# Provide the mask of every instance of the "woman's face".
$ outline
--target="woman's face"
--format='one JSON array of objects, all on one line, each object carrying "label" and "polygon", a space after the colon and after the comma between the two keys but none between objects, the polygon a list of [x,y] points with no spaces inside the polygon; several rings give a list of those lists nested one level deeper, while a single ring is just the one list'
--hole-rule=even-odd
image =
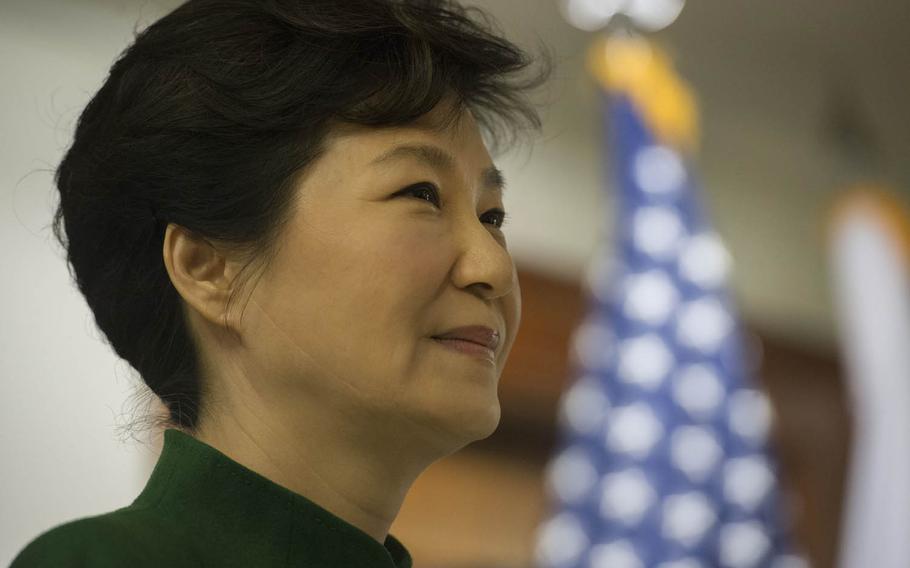
[{"label": "woman's face", "polygon": [[[257,284],[243,315],[241,329],[256,376],[270,378],[273,394],[294,413],[316,408],[341,413],[348,424],[361,423],[426,436],[441,444],[465,443],[491,435],[500,420],[497,384],[520,323],[520,291],[516,270],[495,210],[504,208],[499,178],[473,118],[467,113],[450,129],[436,132],[425,125],[440,112],[436,109],[412,127],[346,130],[331,137],[326,151],[300,179],[295,210],[276,257]],[[432,338],[455,328],[474,325],[487,326],[499,332],[501,340],[492,360],[456,351]]]}]

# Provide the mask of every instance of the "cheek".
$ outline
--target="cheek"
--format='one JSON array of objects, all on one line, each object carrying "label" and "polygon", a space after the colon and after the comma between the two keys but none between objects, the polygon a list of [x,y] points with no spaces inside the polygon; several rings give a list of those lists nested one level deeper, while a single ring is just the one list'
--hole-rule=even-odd
[{"label": "cheek", "polygon": [[416,377],[426,375],[427,337],[435,324],[429,318],[447,274],[445,254],[436,243],[413,235],[403,235],[399,229],[396,234],[374,234],[374,238],[344,252],[349,262],[340,272],[343,276],[342,282],[335,290],[341,311],[332,316],[333,326],[342,331],[351,351],[346,361],[338,362],[362,390],[372,392],[377,403],[407,400],[413,393]]},{"label": "cheek", "polygon": [[514,286],[511,300],[513,307],[513,311],[514,325],[516,332],[520,324],[522,308],[522,302],[520,284],[516,273],[514,281]]},{"label": "cheek", "polygon": [[388,349],[390,343],[419,337],[428,330],[427,314],[448,274],[448,259],[444,243],[426,238],[415,232],[405,234],[399,226],[395,231],[374,231],[370,238],[340,252],[345,264],[334,270],[337,278],[331,292],[337,295],[337,302],[344,306],[344,318],[354,334],[369,336],[378,349]]},{"label": "cheek", "polygon": [[393,296],[402,296],[404,301],[416,303],[426,300],[428,295],[435,294],[447,276],[451,263],[451,259],[445,239],[438,236],[422,235],[418,232],[403,235],[399,230],[399,234],[389,235],[385,240],[376,240],[362,256],[363,265],[371,278],[388,286],[388,292]]},{"label": "cheek", "polygon": [[522,303],[520,285],[518,280],[517,273],[513,275],[514,282],[512,292],[503,298],[503,311],[507,333],[507,344],[510,349],[516,337],[520,326],[522,309]]}]

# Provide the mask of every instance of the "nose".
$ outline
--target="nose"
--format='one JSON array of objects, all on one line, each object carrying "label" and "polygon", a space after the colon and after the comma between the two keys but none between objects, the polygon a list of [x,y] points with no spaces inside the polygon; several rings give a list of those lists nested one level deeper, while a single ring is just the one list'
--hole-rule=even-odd
[{"label": "nose", "polygon": [[513,259],[506,247],[504,237],[495,235],[496,229],[492,229],[475,217],[473,221],[469,220],[463,224],[459,234],[459,253],[452,271],[453,282],[459,287],[469,290],[487,300],[492,300],[508,294],[512,291],[515,284],[515,268]]}]

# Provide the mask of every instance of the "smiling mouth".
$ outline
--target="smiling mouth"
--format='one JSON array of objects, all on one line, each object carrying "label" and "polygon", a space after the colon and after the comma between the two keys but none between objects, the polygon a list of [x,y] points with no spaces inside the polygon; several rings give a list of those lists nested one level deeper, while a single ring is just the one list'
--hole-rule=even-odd
[{"label": "smiling mouth", "polygon": [[485,345],[462,339],[453,339],[447,338],[445,339],[433,337],[432,339],[441,345],[447,348],[457,352],[493,362],[495,362],[495,352]]}]

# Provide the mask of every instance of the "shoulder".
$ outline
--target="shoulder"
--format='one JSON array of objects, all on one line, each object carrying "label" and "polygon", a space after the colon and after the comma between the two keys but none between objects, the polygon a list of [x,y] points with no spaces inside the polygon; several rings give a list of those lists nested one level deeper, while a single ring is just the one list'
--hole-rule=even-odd
[{"label": "shoulder", "polygon": [[105,514],[77,519],[54,527],[40,534],[26,545],[13,560],[10,568],[39,568],[52,567],[69,568],[84,567],[101,568],[129,566],[136,568],[145,566],[180,565],[180,559],[187,551],[177,538],[167,536],[176,534],[161,521],[143,511],[127,507]]}]

